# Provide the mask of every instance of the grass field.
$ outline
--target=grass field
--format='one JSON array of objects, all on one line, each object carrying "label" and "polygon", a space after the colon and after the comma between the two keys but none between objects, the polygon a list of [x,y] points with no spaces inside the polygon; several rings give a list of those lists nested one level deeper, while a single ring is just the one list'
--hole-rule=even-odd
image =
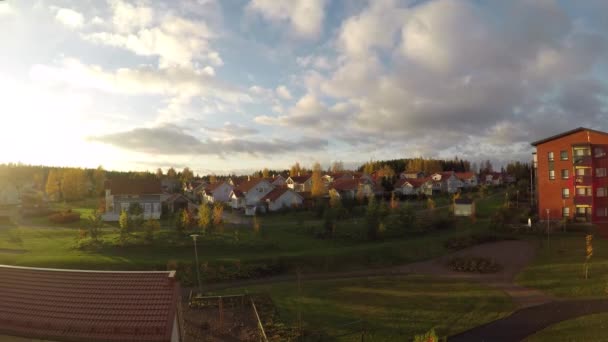
[{"label": "grass field", "polygon": [[583,341],[605,341],[608,328],[608,313],[598,314],[583,316],[575,319],[564,321],[549,327],[527,338],[524,342],[560,342]]},{"label": "grass field", "polygon": [[[321,330],[331,336],[346,335],[337,340],[342,341],[361,341],[358,331],[363,325],[369,332],[364,341],[410,341],[413,337],[434,327],[439,336],[448,336],[508,315],[514,308],[509,297],[500,291],[484,287],[475,283],[420,276],[405,276],[394,278],[384,278],[380,277],[321,281],[305,281],[301,283],[301,293],[298,294],[298,283],[281,283],[230,290],[226,293],[268,293],[277,307],[282,320],[290,324],[296,324],[299,311],[305,329],[316,331]],[[364,323],[345,325],[362,319]]]},{"label": "grass field", "polygon": [[542,247],[537,253],[536,260],[517,276],[517,282],[521,285],[535,288],[559,297],[574,298],[583,298],[606,297],[608,282],[608,240],[596,236],[593,241],[593,254],[589,268],[589,279],[584,279],[585,247],[585,233],[553,233],[550,238],[550,244],[542,237]]}]

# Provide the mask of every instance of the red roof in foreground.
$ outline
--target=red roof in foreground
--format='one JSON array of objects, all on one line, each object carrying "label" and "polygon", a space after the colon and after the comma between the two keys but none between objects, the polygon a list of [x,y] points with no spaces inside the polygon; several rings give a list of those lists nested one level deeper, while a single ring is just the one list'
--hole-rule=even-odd
[{"label": "red roof in foreground", "polygon": [[174,277],[174,272],[127,272],[64,270],[6,266],[0,264],[0,335],[11,335],[44,340],[67,341],[170,341],[180,292],[179,285]]},{"label": "red roof in foreground", "polygon": [[283,194],[289,191],[294,191],[286,187],[277,187],[267,194],[261,199],[261,201],[265,201],[269,200],[270,201],[274,201],[281,197]]}]

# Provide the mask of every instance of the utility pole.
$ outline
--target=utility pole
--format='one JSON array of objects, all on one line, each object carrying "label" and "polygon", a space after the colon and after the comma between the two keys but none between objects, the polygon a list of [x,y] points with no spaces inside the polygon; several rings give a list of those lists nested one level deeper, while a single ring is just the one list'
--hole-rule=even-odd
[{"label": "utility pole", "polygon": [[547,239],[548,247],[550,250],[550,209],[547,208],[546,210],[547,216]]},{"label": "utility pole", "polygon": [[202,290],[201,283],[199,267],[200,267],[197,250],[197,240],[198,234],[191,234],[193,235],[189,235],[193,238],[194,249],[195,253],[195,260],[196,264],[195,266],[197,277],[199,294],[202,294]]}]

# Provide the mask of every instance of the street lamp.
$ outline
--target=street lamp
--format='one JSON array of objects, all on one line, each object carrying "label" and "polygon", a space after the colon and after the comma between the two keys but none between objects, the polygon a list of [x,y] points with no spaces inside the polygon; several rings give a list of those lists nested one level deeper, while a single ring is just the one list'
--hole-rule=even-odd
[{"label": "street lamp", "polygon": [[200,235],[196,234],[192,234],[190,235],[193,239],[196,265],[195,265],[197,276],[198,286],[199,294],[202,294],[201,283],[199,267],[200,264],[199,263],[197,249],[197,243],[196,245],[197,237]]}]

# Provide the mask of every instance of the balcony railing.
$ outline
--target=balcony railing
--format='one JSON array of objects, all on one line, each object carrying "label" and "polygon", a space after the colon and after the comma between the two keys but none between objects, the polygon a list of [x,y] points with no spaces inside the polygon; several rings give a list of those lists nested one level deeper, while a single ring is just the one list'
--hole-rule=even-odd
[{"label": "balcony railing", "polygon": [[574,201],[574,204],[577,205],[592,205],[593,201],[593,200],[592,196],[577,195],[573,197]]},{"label": "balcony railing", "polygon": [[578,175],[576,175],[574,179],[574,184],[577,185],[592,185],[592,176],[586,175],[582,176]]},{"label": "balcony railing", "polygon": [[585,166],[591,166],[591,157],[590,155],[586,155],[584,156],[574,156],[573,159],[573,163],[574,165]]}]

